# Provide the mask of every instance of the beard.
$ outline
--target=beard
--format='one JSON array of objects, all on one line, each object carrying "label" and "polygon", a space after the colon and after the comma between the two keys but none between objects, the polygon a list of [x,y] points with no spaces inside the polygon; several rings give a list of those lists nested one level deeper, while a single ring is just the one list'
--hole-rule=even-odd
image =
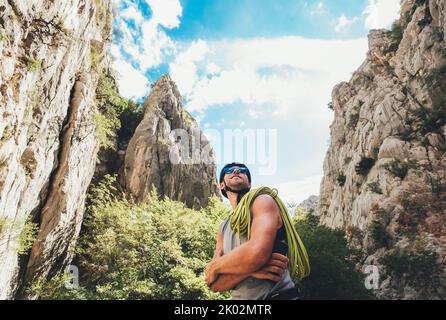
[{"label": "beard", "polygon": [[237,204],[238,204],[243,196],[248,192],[249,192],[250,188],[249,182],[245,181],[242,177],[235,176],[231,178],[226,182],[225,180],[225,188],[227,192],[232,192],[237,194]]},{"label": "beard", "polygon": [[226,182],[225,181],[226,186],[234,190],[240,190],[245,189],[249,187],[249,183],[244,180],[244,179],[240,177],[235,176],[231,178]]}]

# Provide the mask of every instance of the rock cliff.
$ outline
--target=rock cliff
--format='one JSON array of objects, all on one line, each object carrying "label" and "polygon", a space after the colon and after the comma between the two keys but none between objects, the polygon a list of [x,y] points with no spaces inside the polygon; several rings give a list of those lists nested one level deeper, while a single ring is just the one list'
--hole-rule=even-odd
[{"label": "rock cliff", "polygon": [[[0,299],[30,298],[24,290],[29,284],[65,269],[72,261],[76,240],[82,225],[87,190],[94,176],[98,182],[106,173],[117,173],[119,168],[124,189],[141,201],[147,200],[153,184],[160,195],[184,202],[187,206],[197,208],[206,205],[208,197],[217,193],[213,152],[194,119],[183,109],[179,92],[168,76],[164,76],[153,86],[151,94],[145,103],[144,119],[133,133],[141,118],[138,105],[119,96],[107,50],[112,34],[112,15],[110,1],[76,0],[53,1],[43,0],[32,1],[0,0]],[[178,143],[181,139],[188,144]]]},{"label": "rock cliff", "polygon": [[307,212],[313,215],[318,216],[318,209],[319,197],[314,195],[312,195],[306,199],[299,204],[296,209],[299,210],[304,210],[304,212]]},{"label": "rock cliff", "polygon": [[[32,1],[0,0],[0,215],[1,219],[0,242],[1,267],[0,272],[0,298],[12,298],[24,279],[30,280],[65,266],[71,258],[73,241],[79,231],[82,219],[85,194],[95,167],[97,148],[92,118],[97,70],[103,61],[106,45],[111,34],[111,9],[108,2],[70,0],[50,1],[42,0]],[[37,238],[29,255],[25,254],[19,257],[18,253],[26,240],[24,232],[31,223],[38,226]]]},{"label": "rock cliff", "polygon": [[144,201],[150,199],[150,192],[154,186],[159,195],[183,202],[189,207],[197,209],[206,205],[209,197],[218,194],[214,153],[207,139],[201,131],[196,121],[183,109],[181,96],[174,82],[167,75],[162,77],[153,85],[150,95],[144,103],[145,114],[143,119],[137,128],[127,147],[121,181],[125,189],[140,201]]},{"label": "rock cliff", "polygon": [[363,252],[358,262],[360,266],[373,264],[378,266],[380,281],[377,296],[383,298],[425,298],[446,299],[446,139],[446,45],[444,36],[446,31],[446,0],[404,0],[402,4],[400,19],[393,24],[392,31],[372,30],[369,35],[369,49],[366,60],[353,75],[350,81],[339,84],[333,89],[331,106],[334,110],[335,116],[331,128],[331,143],[324,161],[324,176],[321,185],[319,211],[321,222],[330,227],[346,229],[351,245]]}]

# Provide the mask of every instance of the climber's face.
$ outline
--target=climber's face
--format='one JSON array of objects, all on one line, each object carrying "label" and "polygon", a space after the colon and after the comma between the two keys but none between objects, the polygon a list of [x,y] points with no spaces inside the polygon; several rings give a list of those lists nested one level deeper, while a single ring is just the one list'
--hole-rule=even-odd
[{"label": "climber's face", "polygon": [[228,169],[227,173],[225,173],[224,178],[224,182],[220,183],[220,188],[223,189],[225,188],[225,184],[229,187],[234,190],[240,190],[251,187],[245,168],[241,167],[234,167]]}]

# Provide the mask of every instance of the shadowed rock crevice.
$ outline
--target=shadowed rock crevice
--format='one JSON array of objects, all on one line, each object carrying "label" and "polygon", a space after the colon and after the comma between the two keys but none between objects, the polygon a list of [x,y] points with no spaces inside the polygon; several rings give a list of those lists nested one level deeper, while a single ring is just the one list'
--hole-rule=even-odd
[{"label": "shadowed rock crevice", "polygon": [[[74,228],[70,224],[66,230],[56,230],[60,223],[61,215],[65,213],[67,201],[66,200],[67,194],[64,190],[65,180],[69,170],[69,159],[74,132],[81,103],[84,98],[83,93],[85,82],[85,78],[79,77],[75,82],[72,92],[66,120],[61,131],[59,146],[59,153],[57,159],[57,165],[56,169],[49,179],[50,188],[40,214],[40,221],[39,232],[36,240],[32,248],[30,257],[27,265],[26,280],[27,283],[38,277],[43,269],[48,269],[48,265],[54,267],[50,260],[51,257],[58,257],[53,253],[58,251],[54,244],[63,248],[65,243],[69,242],[73,239],[66,239],[66,232]],[[48,246],[47,239],[50,233],[55,233],[53,236],[59,237],[55,242],[52,238],[50,245],[50,250],[47,249],[45,255],[45,246]]]}]

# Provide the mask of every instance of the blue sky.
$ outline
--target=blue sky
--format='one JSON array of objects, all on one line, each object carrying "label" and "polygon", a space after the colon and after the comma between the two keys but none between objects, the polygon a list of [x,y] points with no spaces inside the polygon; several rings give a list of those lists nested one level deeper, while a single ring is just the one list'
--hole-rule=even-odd
[{"label": "blue sky", "polygon": [[[277,187],[284,201],[299,202],[313,194],[318,194],[323,171],[323,162],[329,141],[329,128],[334,114],[327,108],[333,86],[342,81],[348,81],[352,73],[364,60],[367,49],[367,32],[373,28],[388,28],[399,13],[399,0],[156,0],[114,0],[114,35],[111,53],[114,58],[114,67],[119,75],[118,83],[121,95],[141,101],[150,93],[150,85],[165,73],[169,73],[178,86],[186,109],[196,118],[216,151],[217,168],[231,160],[247,162],[252,170],[254,186],[265,185]],[[230,133],[251,139],[237,151],[235,145],[231,153],[228,149]]]},{"label": "blue sky", "polygon": [[[198,1],[188,0],[180,2],[183,7],[182,26],[168,32],[169,35],[178,40],[193,40],[197,38],[208,39],[240,37],[244,38],[259,37],[274,37],[288,35],[299,35],[307,37],[317,37],[330,38],[334,36],[331,22],[338,16],[342,14],[355,15],[365,7],[366,1],[362,0],[325,1],[323,8],[318,9],[317,5],[320,1],[307,1],[285,0],[274,1],[270,0],[236,0]],[[324,19],[313,19],[317,12]],[[357,35],[364,35],[366,30],[362,29]]]}]

